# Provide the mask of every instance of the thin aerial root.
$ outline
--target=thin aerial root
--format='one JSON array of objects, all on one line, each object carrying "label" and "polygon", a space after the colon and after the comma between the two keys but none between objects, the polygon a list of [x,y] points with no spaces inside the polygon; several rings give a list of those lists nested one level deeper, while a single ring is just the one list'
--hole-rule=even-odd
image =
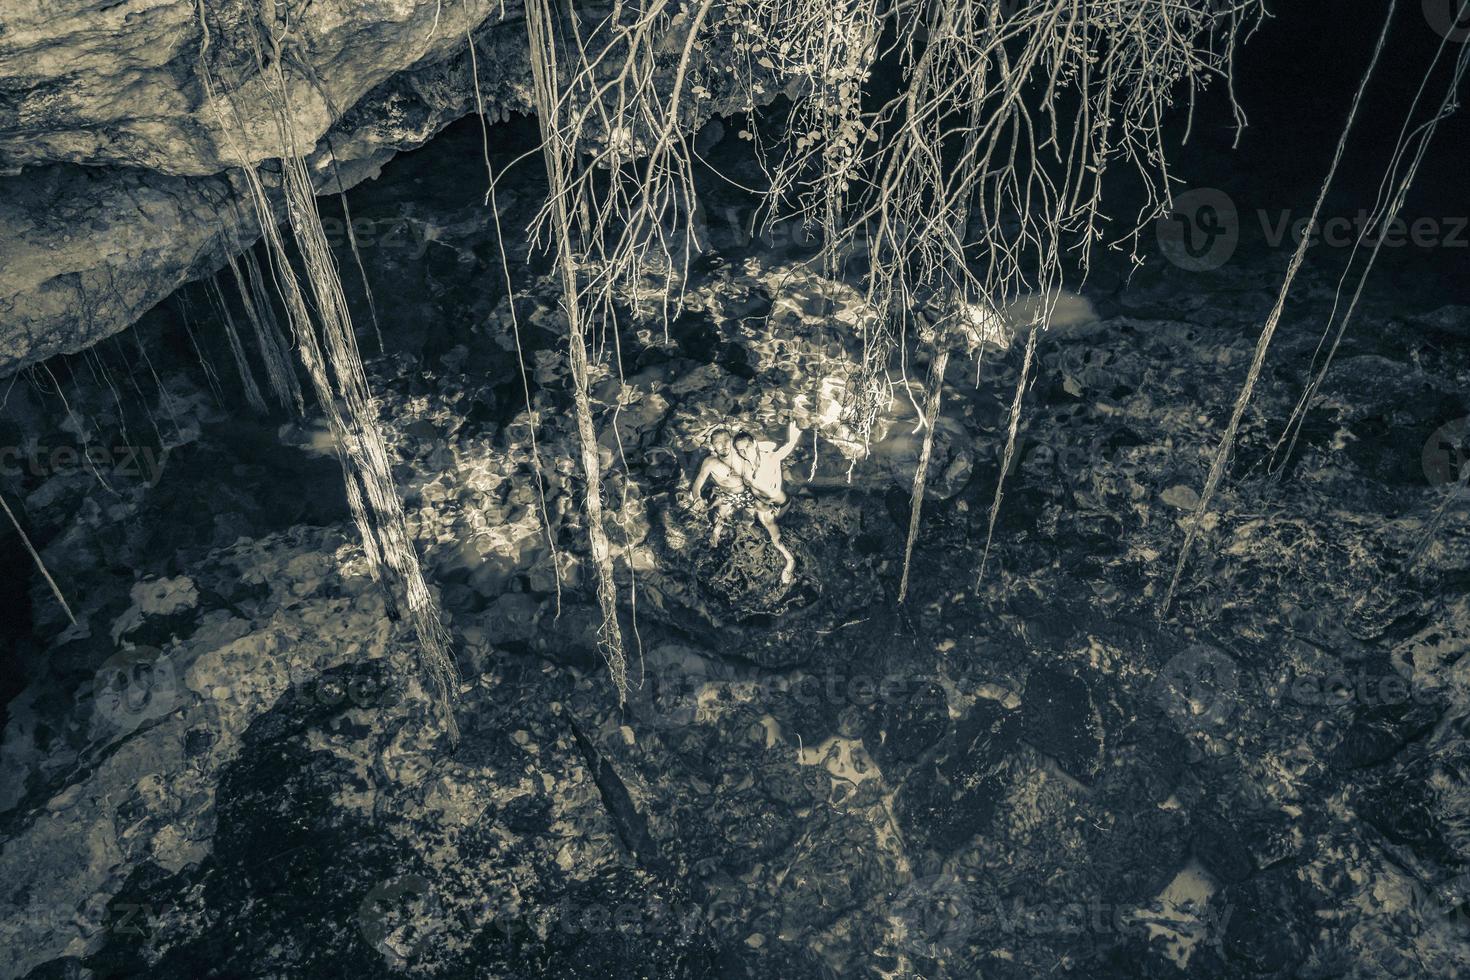
[{"label": "thin aerial root", "polygon": [[242,304],[255,332],[257,346],[267,369],[267,376],[276,399],[283,408],[298,415],[304,414],[304,397],[292,363],[289,345],[284,336],[265,286],[263,275],[252,249],[243,253],[244,275],[234,259],[230,259],[230,264]]},{"label": "thin aerial root", "polygon": [[561,103],[555,65],[555,44],[552,27],[553,13],[547,0],[530,0],[526,5],[526,18],[543,152],[551,188],[549,204],[554,224],[556,259],[562,285],[564,310],[568,321],[568,355],[573,384],[573,401],[584,481],[589,547],[596,572],[596,591],[603,621],[598,641],[621,705],[626,702],[628,687],[627,665],[617,608],[617,594],[610,544],[604,524],[600,451],[588,393],[589,375],[587,338],[576,263],[572,250],[572,224],[567,193],[571,153],[561,123]]},{"label": "thin aerial root", "polygon": [[[437,605],[427,585],[404,514],[335,260],[321,223],[313,183],[294,125],[294,115],[283,64],[282,37],[269,35],[270,53],[256,47],[256,64],[263,76],[268,74],[280,148],[281,185],[289,225],[314,303],[310,304],[292,264],[258,170],[248,165],[240,171],[266,245],[267,254],[299,351],[333,435],[344,474],[349,505],[360,534],[370,570],[383,588],[386,608],[393,619],[403,608],[418,640],[417,662],[439,709],[446,733],[457,741],[458,729],[453,708],[459,678]],[[202,0],[198,11],[203,37],[199,59],[201,81],[228,140],[234,131],[226,124],[209,65],[210,34]],[[258,45],[260,36],[252,33],[250,39]],[[250,157],[234,147],[241,160]],[[310,308],[314,307],[321,337]]]},{"label": "thin aerial root", "polygon": [[1006,442],[988,517],[986,537],[976,584],[977,590],[984,577],[1003,494],[1004,483],[1014,456],[1023,402],[1040,328],[1030,329],[1011,407]]},{"label": "thin aerial root", "polygon": [[101,486],[109,492],[119,496],[118,492],[108,483],[96,466],[86,428],[81,418],[74,412],[54,374],[46,361],[41,361],[41,366],[50,378],[63,405],[83,445],[82,457]]},{"label": "thin aerial root", "polygon": [[189,304],[181,292],[177,294],[179,319],[189,340],[196,357],[199,362],[217,405],[223,409],[224,405],[224,397],[217,371],[207,357],[193,327]]},{"label": "thin aerial root", "polygon": [[[1366,284],[1388,235],[1374,233],[1374,229],[1391,228],[1397,220],[1440,122],[1455,112],[1459,105],[1458,91],[1470,65],[1470,45],[1460,50],[1454,71],[1435,115],[1411,134],[1409,128],[1419,100],[1417,95],[1407,114],[1389,166],[1380,186],[1381,207],[1377,207],[1360,229],[1346,268],[1339,281],[1332,311],[1313,359],[1314,367],[1331,330],[1342,291],[1351,272],[1352,260],[1368,238],[1373,238],[1374,243],[1322,363],[1311,376],[1268,458],[1268,473],[1279,454],[1281,459],[1274,472],[1278,478],[1284,473],[1297,445],[1307,414],[1317,397],[1359,304]],[[1383,198],[1407,150],[1410,140],[1417,137],[1418,141],[1414,154],[1390,198],[1384,203]],[[1426,69],[1420,92],[1425,88],[1438,62],[1439,52]],[[1441,44],[1440,53],[1450,41],[1447,34]]]},{"label": "thin aerial root", "polygon": [[533,407],[515,304],[515,295],[499,217],[498,203],[495,192],[495,177],[489,149],[489,134],[479,82],[477,55],[472,34],[466,31],[477,112],[482,132],[482,153],[487,175],[487,189],[483,203],[491,212],[502,271],[517,357],[517,365],[522,384],[527,414],[533,474],[538,490],[540,522],[548,545],[554,573],[555,601],[555,617],[559,618],[562,610],[562,562],[553,528],[545,491],[545,480],[540,467],[541,456],[536,433],[537,417]]},{"label": "thin aerial root", "polygon": [[155,414],[137,379],[133,363],[124,351],[119,336],[115,334],[110,338],[126,371],[128,381],[153,429],[160,447],[164,446],[165,442]]},{"label": "thin aerial root", "polygon": [[5,512],[31,557],[72,624],[76,626],[77,620],[54,578],[46,567],[40,555],[35,548],[14,514],[0,494],[0,506]]},{"label": "thin aerial root", "polygon": [[[1312,234],[1302,234],[1299,240],[1274,304],[1260,335],[1246,379],[1236,400],[1231,417],[1213,457],[1210,470],[1194,511],[1189,519],[1185,539],[1167,590],[1158,612],[1160,619],[1166,615],[1187,565],[1189,556],[1232,453],[1238,429],[1264,364],[1266,354],[1282,314],[1288,294],[1313,238]],[[1340,163],[1364,93],[1376,67],[1392,22],[1396,0],[1390,0],[1389,10],[1372,56],[1354,97],[1331,163],[1316,200],[1307,227],[1309,231],[1318,227],[1318,219]]]},{"label": "thin aerial root", "polygon": [[904,555],[902,572],[897,601],[903,603],[907,595],[911,558],[918,534],[922,504],[924,497],[927,471],[932,451],[936,425],[942,401],[944,378],[950,356],[948,346],[940,346],[936,352],[931,371],[931,381],[923,417],[925,428],[924,436],[915,471],[911,496],[910,517]]},{"label": "thin aerial root", "polygon": [[172,397],[156,371],[138,332],[134,330],[130,331],[134,337],[136,345],[160,395],[161,400],[174,426],[176,434],[182,433],[183,428],[175,411]]},{"label": "thin aerial root", "polygon": [[219,287],[217,280],[211,279],[208,285],[213,303],[220,316],[231,352],[248,402],[255,411],[261,414],[267,414],[268,410],[255,379],[240,338],[236,324],[230,311],[225,297]]}]

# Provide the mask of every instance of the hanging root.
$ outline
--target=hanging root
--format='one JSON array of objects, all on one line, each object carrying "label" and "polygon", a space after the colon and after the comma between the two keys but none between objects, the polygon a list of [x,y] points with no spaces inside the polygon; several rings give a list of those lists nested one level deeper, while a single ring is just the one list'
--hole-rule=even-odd
[{"label": "hanging root", "polygon": [[244,389],[247,401],[257,413],[266,414],[268,410],[255,379],[243,346],[232,314],[216,279],[211,278],[208,284],[212,301],[222,321],[228,344]]},{"label": "hanging root", "polygon": [[224,398],[217,372],[208,358],[199,342],[191,321],[192,317],[189,303],[181,290],[176,296],[177,310],[180,322],[189,340],[196,357],[199,362],[217,405],[223,408]]},{"label": "hanging root", "polygon": [[526,369],[515,303],[515,294],[501,228],[495,189],[495,177],[489,149],[489,133],[479,81],[478,62],[473,34],[467,31],[467,38],[475,102],[482,135],[482,151],[487,177],[487,189],[483,204],[490,210],[506,289],[507,302],[527,413],[533,475],[538,493],[540,522],[547,542],[554,572],[556,617],[560,616],[562,609],[562,562],[547,502],[544,477],[541,468],[541,456],[537,434],[537,418],[532,403],[529,377]]},{"label": "hanging root", "polygon": [[[422,573],[397,492],[343,289],[318,213],[314,188],[294,127],[289,88],[284,69],[283,35],[269,34],[270,55],[256,47],[256,63],[262,73],[270,72],[272,105],[281,149],[281,178],[288,222],[302,261],[313,302],[309,304],[289,258],[273,209],[256,167],[242,167],[247,192],[266,243],[267,253],[297,346],[337,444],[346,479],[348,499],[372,573],[382,587],[390,615],[395,618],[403,605],[418,638],[418,664],[442,712],[443,723],[452,739],[459,735],[452,708],[459,680],[439,611]],[[198,11],[204,38],[200,54],[201,80],[227,137],[233,132],[224,119],[209,66],[210,34],[202,2]],[[314,307],[321,329],[320,339],[310,311]],[[235,148],[241,160],[250,158]]]},{"label": "hanging root", "polygon": [[[1157,611],[1160,619],[1166,615],[1187,564],[1190,553],[1232,454],[1238,429],[1262,369],[1266,354],[1282,314],[1289,291],[1302,264],[1313,235],[1302,234],[1290,262],[1276,300],[1258,339],[1252,362],[1219,445],[1215,451],[1207,478],[1194,512],[1188,520],[1186,536],[1166,593]],[[1375,70],[1392,22],[1396,0],[1390,0],[1389,9],[1372,56],[1353,99],[1329,168],[1314,205],[1307,227],[1309,231],[1317,227],[1320,213],[1340,163],[1364,93]]]},{"label": "hanging root", "polygon": [[[1069,249],[1085,273],[1088,251],[1104,231],[1099,192],[1106,167],[1119,158],[1136,166],[1149,196],[1131,234],[1146,226],[1169,198],[1160,122],[1179,84],[1193,92],[1213,78],[1230,79],[1234,43],[1263,0],[1045,0],[1020,4],[941,0],[654,0],[562,15],[551,0],[528,0],[525,9],[536,105],[550,192],[532,227],[532,243],[554,246],[565,311],[589,541],[603,621],[601,647],[621,699],[628,684],[611,550],[604,523],[603,476],[588,384],[593,362],[606,355],[616,364],[619,306],[631,296],[635,317],[645,315],[642,285],[651,270],[663,270],[662,314],[679,307],[693,240],[668,224],[696,211],[691,153],[684,136],[730,71],[754,101],[780,89],[792,97],[790,138],[775,162],[766,215],[823,230],[824,269],[835,276],[840,258],[856,250],[869,256],[861,361],[849,377],[843,415],[865,444],[894,394],[890,373],[922,294],[974,295],[1003,310],[1025,291],[1049,294],[1060,282],[1061,256]],[[393,486],[336,269],[320,228],[310,181],[294,139],[284,67],[290,23],[273,17],[256,64],[273,74],[288,221],[306,266],[309,305],[287,259],[260,176],[245,166],[247,190],[267,240],[266,254],[298,348],[343,449],[354,515],[384,580],[402,582],[434,675],[447,687],[449,672]],[[988,555],[1042,318],[1028,337],[981,564]],[[925,455],[916,475],[902,593],[915,540],[946,353],[929,394]],[[899,95],[875,107],[863,105],[872,69],[891,53],[902,67]],[[204,0],[200,0],[202,81],[226,139],[247,127],[228,125],[209,73],[209,33]],[[269,324],[269,305],[256,295],[251,324]],[[316,338],[308,308],[317,310],[324,340]],[[730,52],[706,62],[701,51]]]},{"label": "hanging root", "polygon": [[942,400],[944,377],[950,356],[950,350],[942,345],[935,353],[931,371],[931,378],[924,415],[925,431],[913,481],[909,524],[905,547],[902,572],[897,601],[901,603],[906,600],[912,552],[917,538],[928,467],[932,451],[936,425]]},{"label": "hanging root", "polygon": [[[892,360],[902,350],[919,295],[977,295],[1001,310],[1027,292],[1049,295],[1061,281],[1061,255],[1070,253],[1085,274],[1091,247],[1109,223],[1100,210],[1103,172],[1118,159],[1133,165],[1144,182],[1148,202],[1125,237],[1134,237],[1167,205],[1169,180],[1160,126],[1177,90],[1230,79],[1236,41],[1264,11],[1262,0],[1043,0],[1022,5],[945,0],[891,3],[880,0],[658,0],[560,19],[549,0],[532,0],[526,16],[551,192],[533,227],[533,240],[554,236],[571,332],[574,379],[609,330],[616,340],[618,298],[631,295],[641,316],[639,280],[660,259],[670,271],[663,308],[679,304],[684,280],[675,256],[690,257],[691,237],[670,241],[667,218],[695,210],[690,151],[680,133],[697,118],[715,86],[744,85],[753,102],[777,89],[792,98],[787,137],[771,165],[764,219],[822,229],[824,271],[834,276],[852,254],[866,255],[866,298],[873,314],[861,326],[862,357],[847,379],[842,417],[865,445],[893,397]],[[899,94],[875,107],[863,104],[872,70],[891,53],[903,71]],[[1005,461],[1012,459],[1027,375],[1045,316],[1033,328],[1011,415]],[[590,536],[601,536],[598,471],[588,466]],[[1003,488],[998,481],[987,534],[987,556]],[[693,55],[712,50],[731,52],[714,66]],[[578,420],[582,438],[595,434],[590,416]],[[610,605],[603,605],[610,632],[615,628]]]},{"label": "hanging root", "polygon": [[40,555],[34,547],[14,514],[1,495],[0,504],[20,538],[55,597],[65,612],[70,622],[75,625],[78,621],[56,582],[46,567]]},{"label": "hanging root", "polygon": [[[87,435],[87,427],[83,424],[83,420],[74,412],[50,366],[43,360],[40,365],[46,372],[83,446],[82,457],[101,486],[110,493],[121,496],[106,480],[95,464],[94,456],[90,449],[90,442]],[[138,336],[135,330],[134,337]]]},{"label": "hanging root", "polygon": [[265,288],[261,271],[252,249],[243,251],[244,274],[239,261],[232,256],[228,261],[242,306],[254,332],[257,348],[266,367],[267,378],[274,396],[282,408],[300,415],[304,413],[304,397],[289,356],[289,346],[284,337]]},{"label": "hanging root", "polygon": [[[877,7],[866,0],[840,0],[815,12],[829,34],[811,28],[803,0],[769,0],[771,33],[783,76],[810,76],[793,112],[795,143],[772,177],[771,210],[836,232],[823,244],[831,266],[838,252],[868,255],[867,298],[877,317],[863,335],[864,362],[849,384],[848,419],[865,441],[888,390],[883,376],[911,323],[916,296],[955,294],[978,296],[1003,309],[1027,292],[1046,292],[1059,277],[1060,256],[1068,249],[1085,274],[1092,243],[1102,237],[1101,184],[1107,165],[1120,158],[1136,166],[1150,200],[1129,235],[1145,226],[1168,195],[1160,127],[1176,84],[1195,89],[1231,73],[1234,42],[1241,27],[1262,11],[1259,0],[1224,2],[1044,0],[1023,5],[945,0]],[[904,64],[900,93],[873,112],[863,112],[861,84],[883,53],[874,27],[891,17],[893,44]],[[812,34],[825,40],[820,50],[808,50]],[[852,43],[832,43],[831,33]]]},{"label": "hanging root", "polygon": [[[1308,412],[1321,388],[1357,308],[1369,276],[1388,237],[1380,232],[1395,223],[1440,123],[1458,109],[1460,87],[1470,66],[1470,45],[1462,45],[1446,90],[1434,115],[1411,132],[1410,128],[1424,91],[1450,39],[1446,34],[1425,72],[1425,76],[1406,114],[1390,163],[1380,184],[1379,197],[1374,209],[1361,228],[1337,287],[1333,307],[1312,360],[1311,375],[1280,436],[1271,449],[1269,460],[1273,464],[1281,456],[1275,472],[1278,477],[1283,473],[1294,451]],[[1359,251],[1370,236],[1374,243],[1326,354],[1319,368],[1317,362],[1334,322],[1342,292]],[[1412,140],[1416,142],[1413,154],[1400,178],[1394,181]]]},{"label": "hanging root", "polygon": [[569,209],[568,175],[576,144],[564,142],[552,25],[553,14],[546,0],[527,0],[526,15],[538,114],[543,137],[542,146],[549,182],[557,265],[562,283],[564,311],[567,317],[569,338],[568,355],[572,378],[574,407],[585,487],[585,503],[590,551],[597,574],[596,590],[603,620],[599,643],[621,705],[626,701],[628,686],[626,657],[617,612],[617,598],[610,544],[604,524],[599,446],[588,393],[587,339],[576,264],[572,249],[572,227]]},{"label": "hanging root", "polygon": [[1029,331],[1010,411],[1007,436],[993,497],[988,516],[986,536],[976,583],[977,590],[983,580],[993,539],[993,535],[1003,497],[1003,490],[1005,478],[1011,467],[1015,452],[1022,406],[1034,356],[1039,328]]}]

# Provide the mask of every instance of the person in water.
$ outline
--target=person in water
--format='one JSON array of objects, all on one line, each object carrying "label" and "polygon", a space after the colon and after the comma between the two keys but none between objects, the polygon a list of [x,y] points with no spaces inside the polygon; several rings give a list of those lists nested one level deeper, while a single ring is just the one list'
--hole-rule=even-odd
[{"label": "person in water", "polygon": [[702,492],[706,482],[712,482],[715,513],[711,545],[717,546],[730,517],[737,513],[752,512],[770,536],[773,545],[786,561],[780,578],[785,585],[793,581],[795,559],[783,542],[776,522],[788,503],[781,464],[795,448],[800,432],[793,419],[789,424],[787,443],[778,447],[774,442],[758,441],[747,432],[733,435],[724,427],[714,430],[710,437],[711,454],[702,464],[696,476],[691,492],[695,506],[703,506]]},{"label": "person in water", "polygon": [[732,434],[728,428],[720,427],[711,432],[708,440],[711,452],[700,466],[691,489],[691,505],[700,508],[704,506],[703,489],[707,481],[713,483],[714,524],[710,543],[712,547],[718,546],[726,525],[733,514],[754,508],[755,499],[737,470],[738,457],[734,455]]}]

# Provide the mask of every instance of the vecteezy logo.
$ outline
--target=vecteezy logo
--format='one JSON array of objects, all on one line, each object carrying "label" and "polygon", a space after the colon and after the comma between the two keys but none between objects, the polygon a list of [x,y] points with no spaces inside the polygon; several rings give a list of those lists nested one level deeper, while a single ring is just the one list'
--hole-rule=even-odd
[{"label": "vecteezy logo", "polygon": [[1173,657],[1163,668],[1156,683],[1156,694],[1165,712],[1187,732],[1217,732],[1225,726],[1233,712],[1239,685],[1239,671],[1235,662],[1223,652],[1202,644],[1196,644]]},{"label": "vecteezy logo", "polygon": [[1438,428],[1424,444],[1421,455],[1421,462],[1424,475],[1431,486],[1440,486],[1458,482],[1464,469],[1470,462],[1470,415],[1446,423]]},{"label": "vecteezy logo", "polygon": [[363,899],[358,908],[359,929],[364,939],[396,967],[402,967],[413,961],[420,947],[433,938],[441,912],[431,881],[417,874],[406,874],[385,880],[374,886]]},{"label": "vecteezy logo", "polygon": [[1240,224],[1238,211],[1233,201],[1224,191],[1214,188],[1199,188],[1176,195],[1171,209],[1159,216],[1155,223],[1156,234],[1161,249],[1167,259],[1176,266],[1191,272],[1208,271],[1221,267],[1231,258],[1239,242]]},{"label": "vecteezy logo", "polygon": [[928,959],[935,959],[959,951],[973,932],[976,924],[975,909],[962,882],[949,873],[916,879],[905,886],[889,910],[888,916],[898,928],[898,946],[912,955]]},{"label": "vecteezy logo", "polygon": [[139,647],[114,654],[102,664],[93,680],[94,709],[97,717],[107,724],[124,731],[131,731],[143,724],[163,717],[179,706],[182,687],[171,659],[160,650],[150,647]]},{"label": "vecteezy logo", "polygon": [[631,696],[630,705],[636,718],[635,726],[654,730],[669,731],[684,729],[697,723],[701,692],[711,679],[707,665],[700,659],[688,658],[673,660],[650,668],[641,687]]},{"label": "vecteezy logo", "polygon": [[1470,0],[1422,0],[1422,7],[1425,18],[1436,32],[1450,41],[1463,43],[1470,39]]}]

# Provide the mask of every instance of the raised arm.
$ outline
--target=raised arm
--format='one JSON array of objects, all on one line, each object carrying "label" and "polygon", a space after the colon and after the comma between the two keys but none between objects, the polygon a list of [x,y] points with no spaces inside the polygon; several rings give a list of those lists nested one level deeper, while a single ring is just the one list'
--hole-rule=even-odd
[{"label": "raised arm", "polygon": [[801,432],[793,416],[788,422],[786,443],[775,450],[774,454],[777,459],[783,460],[791,454],[796,447]]}]

